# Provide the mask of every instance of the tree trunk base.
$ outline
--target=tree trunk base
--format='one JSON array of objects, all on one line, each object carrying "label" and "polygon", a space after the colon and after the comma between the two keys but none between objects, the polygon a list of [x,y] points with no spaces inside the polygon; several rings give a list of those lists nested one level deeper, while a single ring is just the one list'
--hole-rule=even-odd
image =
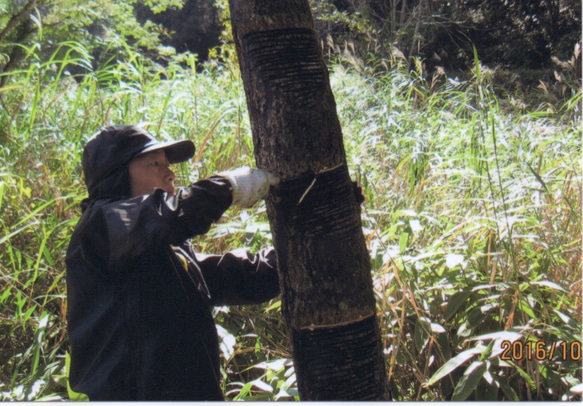
[{"label": "tree trunk base", "polygon": [[[292,339],[295,356],[294,364],[297,374],[302,376],[298,379],[300,395],[303,400],[391,400],[387,396],[385,369],[377,364],[383,360],[379,357],[378,327],[376,317],[372,317],[347,325],[331,327],[320,327],[292,331]],[[309,387],[303,387],[302,382],[310,382]]]}]

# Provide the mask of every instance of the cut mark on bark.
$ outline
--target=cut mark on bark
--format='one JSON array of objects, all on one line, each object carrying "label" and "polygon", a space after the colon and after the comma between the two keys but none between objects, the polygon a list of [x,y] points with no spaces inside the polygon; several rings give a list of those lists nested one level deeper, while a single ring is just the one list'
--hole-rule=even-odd
[{"label": "cut mark on bark", "polygon": [[324,168],[321,170],[315,175],[313,180],[309,186],[298,201],[297,205],[300,205],[306,196],[312,188],[316,182],[320,174],[332,171],[341,167],[345,164],[341,163],[331,168]]},{"label": "cut mark on bark", "polygon": [[339,323],[332,324],[328,324],[316,325],[312,324],[308,326],[304,327],[301,327],[300,330],[306,330],[313,331],[317,329],[328,329],[341,327],[360,322],[364,319],[371,317],[375,315],[374,311],[370,312],[370,313],[360,317],[357,320],[343,321]]},{"label": "cut mark on bark", "polygon": [[292,338],[296,356],[295,360],[296,370],[301,377],[297,382],[310,382],[310,388],[300,388],[300,393],[304,392],[305,400],[356,400],[379,399],[382,395],[381,390],[383,386],[381,381],[385,379],[381,368],[383,360],[378,353],[378,328],[376,324],[376,319],[374,315],[361,321],[338,327],[309,330],[292,330]]},{"label": "cut mark on bark", "polygon": [[320,100],[319,96],[326,87],[326,68],[322,64],[317,43],[313,31],[303,28],[290,28],[284,29],[255,32],[245,35],[242,41],[244,52],[247,56],[247,63],[250,71],[258,72],[258,79],[267,85],[268,93],[272,95],[280,93],[296,103],[313,104]]},{"label": "cut mark on bark", "polygon": [[334,235],[350,239],[361,226],[360,217],[354,210],[352,199],[354,195],[352,186],[345,163],[325,168],[317,173],[288,181],[281,182],[276,192],[277,203],[275,207],[280,224],[287,224],[295,238],[305,239],[320,236],[330,237]]}]

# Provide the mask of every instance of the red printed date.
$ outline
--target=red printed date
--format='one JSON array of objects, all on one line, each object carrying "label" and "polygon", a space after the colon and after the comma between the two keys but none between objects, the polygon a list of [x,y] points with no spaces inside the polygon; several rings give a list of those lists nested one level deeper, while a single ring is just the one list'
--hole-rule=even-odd
[{"label": "red printed date", "polygon": [[580,361],[582,358],[581,342],[577,341],[569,342],[554,342],[547,343],[543,341],[529,341],[525,342],[519,341],[510,341],[506,340],[501,343],[502,352],[501,359],[509,361],[534,360],[552,360],[555,356],[562,360],[567,360]]}]

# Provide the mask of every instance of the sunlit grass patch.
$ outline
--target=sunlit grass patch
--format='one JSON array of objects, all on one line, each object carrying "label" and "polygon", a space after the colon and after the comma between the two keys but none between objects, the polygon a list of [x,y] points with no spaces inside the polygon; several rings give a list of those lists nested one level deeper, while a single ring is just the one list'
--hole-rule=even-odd
[{"label": "sunlit grass patch", "polygon": [[[501,343],[509,336],[522,343],[575,343],[581,341],[581,131],[578,92],[568,106],[529,112],[501,107],[483,70],[476,66],[474,78],[465,82],[445,77],[428,80],[419,71],[409,72],[402,67],[381,74],[344,64],[329,67],[352,177],[362,185],[365,198],[362,219],[369,250],[388,371],[392,373],[394,396],[398,399],[576,399],[581,379],[581,362],[562,358],[558,351],[549,359],[503,360]],[[193,59],[184,65],[158,66],[128,48],[127,55],[83,76],[72,77],[66,69],[73,64],[91,66],[89,57],[77,43],[63,44],[65,57],[31,65],[29,69],[9,74],[2,96],[0,166],[0,326],[0,398],[30,400],[50,396],[65,397],[66,299],[64,256],[69,237],[80,214],[79,203],[86,196],[79,161],[85,140],[105,123],[140,123],[162,139],[192,139],[198,149],[193,161],[177,166],[178,183],[185,184],[228,168],[254,164],[251,135],[241,79],[225,68],[210,66],[198,70]],[[291,354],[277,299],[266,305],[216,309],[216,322],[221,326],[223,386],[228,399],[285,400],[297,397]],[[264,204],[247,210],[229,209],[208,235],[192,239],[197,251],[216,254],[242,246],[256,251],[272,242]]]}]

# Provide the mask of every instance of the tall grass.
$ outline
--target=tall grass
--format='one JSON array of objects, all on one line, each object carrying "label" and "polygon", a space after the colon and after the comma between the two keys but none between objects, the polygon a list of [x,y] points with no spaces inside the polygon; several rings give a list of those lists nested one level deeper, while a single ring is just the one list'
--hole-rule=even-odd
[{"label": "tall grass", "polygon": [[[473,78],[462,82],[442,76],[427,81],[420,63],[412,73],[398,64],[381,74],[370,71],[362,64],[339,63],[332,66],[331,79],[341,120],[351,172],[364,188],[363,224],[372,259],[372,270],[388,371],[392,377],[393,395],[399,399],[580,399],[581,364],[556,352],[551,359],[504,359],[504,343],[544,342],[547,354],[552,345],[581,343],[581,166],[580,89],[566,106],[528,112],[509,110],[494,94],[487,69],[476,60]],[[64,252],[80,211],[78,205],[85,195],[80,166],[81,149],[88,137],[105,123],[140,123],[161,138],[191,138],[198,148],[193,162],[178,167],[178,182],[184,184],[226,168],[254,163],[243,87],[236,73],[216,65],[197,66],[194,56],[164,67],[155,65],[127,46],[125,54],[84,75],[70,75],[73,64],[90,70],[91,58],[79,44],[68,42],[48,61],[37,60],[35,47],[28,50],[28,68],[10,74],[0,92],[2,140],[0,155],[0,338],[0,398],[8,400],[67,399],[65,357],[67,348]],[[297,399],[293,363],[277,299],[267,305],[215,309],[221,342],[224,391],[230,399],[274,400]],[[192,240],[200,252],[219,252],[243,246],[253,250],[270,244],[271,238],[263,204],[249,210],[230,209],[210,234]]]},{"label": "tall grass", "polygon": [[[574,120],[560,120],[558,115],[538,111],[528,115],[503,112],[487,78],[487,70],[475,59],[474,79],[461,83],[447,78],[425,81],[420,63],[413,74],[394,70],[375,78],[355,65],[348,69],[337,69],[333,81],[355,177],[367,184],[364,220],[370,245],[388,364],[394,383],[394,391],[399,399],[477,399],[481,400],[572,399],[581,397],[581,369],[580,354],[573,360],[550,354],[559,343],[581,347],[581,142],[580,111],[572,112]],[[518,354],[513,360],[501,352],[511,343],[518,351],[529,342],[532,349],[539,341],[539,355]]]}]

